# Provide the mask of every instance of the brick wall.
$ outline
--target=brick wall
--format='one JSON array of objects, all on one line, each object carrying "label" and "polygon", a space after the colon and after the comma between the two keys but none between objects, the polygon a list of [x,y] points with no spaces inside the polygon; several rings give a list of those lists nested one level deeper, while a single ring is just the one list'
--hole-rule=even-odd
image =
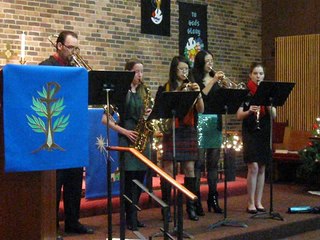
[{"label": "brick wall", "polygon": [[[36,64],[49,56],[54,50],[47,38],[50,34],[55,34],[62,30],[71,30],[79,33],[79,43],[81,47],[81,54],[95,70],[123,70],[125,60],[134,57],[142,59],[145,65],[145,80],[154,94],[158,86],[167,80],[170,61],[173,56],[178,54],[178,4],[176,0],[171,0],[171,37],[164,37],[140,33],[140,0],[110,0],[104,1],[100,0],[35,0],[31,1],[17,0],[0,0],[0,66],[9,63],[18,63],[18,57],[20,46],[19,36],[24,30],[26,34],[26,46],[27,64]],[[203,1],[197,0],[184,2],[208,4],[208,41],[209,49],[215,54],[215,69],[223,70],[228,77],[234,77],[238,80],[246,80],[250,63],[261,59],[261,0],[209,0]],[[3,55],[8,42],[14,54],[7,62]],[[239,123],[233,117],[230,122],[233,129],[239,129]],[[242,161],[237,161],[240,165]]]}]

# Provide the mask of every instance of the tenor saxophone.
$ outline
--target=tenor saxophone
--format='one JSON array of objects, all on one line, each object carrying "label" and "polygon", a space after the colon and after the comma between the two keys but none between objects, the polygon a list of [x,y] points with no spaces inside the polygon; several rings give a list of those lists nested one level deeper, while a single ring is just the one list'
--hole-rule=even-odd
[{"label": "tenor saxophone", "polygon": [[154,131],[154,127],[151,121],[148,121],[148,116],[145,115],[145,111],[149,108],[152,107],[150,102],[152,102],[150,89],[143,84],[141,84],[143,88],[144,88],[146,93],[143,100],[143,108],[144,110],[139,119],[134,131],[138,132],[138,135],[135,142],[134,143],[131,147],[135,148],[136,149],[141,152],[143,152],[146,148],[148,142],[151,136],[153,135]]}]

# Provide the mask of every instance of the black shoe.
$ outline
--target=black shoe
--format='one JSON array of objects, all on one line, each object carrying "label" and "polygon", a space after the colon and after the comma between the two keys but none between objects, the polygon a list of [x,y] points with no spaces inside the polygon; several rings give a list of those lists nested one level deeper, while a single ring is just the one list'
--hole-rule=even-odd
[{"label": "black shoe", "polygon": [[266,212],[265,208],[257,208],[259,207],[256,208],[258,212]]},{"label": "black shoe", "polygon": [[214,212],[217,213],[221,213],[219,214],[223,213],[223,211],[219,205],[218,198],[218,192],[214,191],[216,192],[209,192],[207,201],[208,211],[209,212],[211,212],[211,208],[213,208]]},{"label": "black shoe", "polygon": [[247,208],[246,212],[247,210],[247,213],[252,214],[256,214],[259,212],[255,209],[251,209]]},{"label": "black shoe", "polygon": [[127,223],[126,225],[128,230],[132,231],[136,231],[139,229],[136,227],[134,228],[132,224]]},{"label": "black shoe", "polygon": [[63,237],[59,235],[58,235],[56,239],[57,240],[63,240]]},{"label": "black shoe", "polygon": [[137,221],[137,226],[134,228],[132,224],[127,222],[126,225],[128,230],[135,231],[137,231],[139,226],[141,228],[143,228],[147,226],[143,223],[139,221]]},{"label": "black shoe", "polygon": [[147,226],[143,223],[139,221],[137,221],[137,227],[140,227],[143,228]]},{"label": "black shoe", "polygon": [[205,215],[201,202],[202,201],[196,200],[195,206],[196,208],[196,214],[199,216],[205,216]]},{"label": "black shoe", "polygon": [[65,228],[65,232],[68,233],[86,234],[93,234],[94,232],[95,231],[91,228],[85,226],[79,223],[73,226],[70,226],[66,225]]}]

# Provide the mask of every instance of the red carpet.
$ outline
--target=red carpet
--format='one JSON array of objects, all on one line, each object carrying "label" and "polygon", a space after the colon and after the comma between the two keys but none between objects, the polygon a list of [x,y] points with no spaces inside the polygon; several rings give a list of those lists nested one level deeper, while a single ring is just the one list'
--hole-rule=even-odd
[{"label": "red carpet", "polygon": [[[81,208],[80,217],[86,217],[105,214],[107,213],[107,199],[103,199],[89,200],[82,197],[81,204]],[[228,193],[228,197],[234,196],[241,195],[246,193],[246,179],[237,177],[235,181],[228,182],[227,185]],[[157,207],[147,194],[143,193],[141,196],[139,204],[144,209],[148,208]],[[153,191],[155,195],[161,198],[160,183],[160,177],[153,177]],[[208,186],[206,183],[206,178],[202,178],[201,192],[202,201],[207,198],[208,192]],[[114,197],[112,201],[113,212],[119,212],[120,208],[120,204],[119,197]],[[223,198],[224,194],[224,182],[222,178],[218,184],[219,198]],[[60,203],[59,219],[62,220],[63,218],[63,205],[61,201]],[[183,183],[184,175],[178,175],[177,178],[178,182]]]},{"label": "red carpet", "polygon": [[[245,193],[245,179],[237,179],[237,181],[228,183],[228,195],[227,220],[233,222],[246,224],[248,227],[223,226],[212,229],[208,227],[221,222],[224,216],[213,212],[209,213],[206,207],[206,200],[204,197],[202,202],[206,214],[197,222],[189,220],[185,211],[183,211],[183,227],[184,231],[192,235],[193,239],[216,240],[259,240],[288,239],[292,240],[309,239],[319,239],[320,233],[320,214],[289,214],[287,211],[289,206],[299,206],[303,205],[314,206],[319,206],[319,196],[308,194],[309,189],[304,186],[293,183],[275,183],[273,186],[273,202],[274,212],[278,213],[284,218],[284,222],[277,219],[272,219],[266,215],[262,215],[268,218],[256,219],[246,212],[246,205],[247,197]],[[106,239],[108,226],[107,219],[108,216],[104,214],[80,219],[81,223],[91,227],[95,230],[94,234],[88,235],[67,234],[63,232],[64,226],[63,222],[60,223],[60,231],[65,240],[89,240]],[[143,235],[146,239],[163,239],[161,238],[153,238],[154,234],[159,233],[163,223],[160,208],[156,207],[143,208],[139,213],[139,219],[148,226],[144,228],[139,228],[139,233]],[[119,212],[112,214],[112,232],[113,238],[119,237],[120,233],[120,225]],[[270,185],[266,184],[264,191],[263,200],[264,205],[269,212],[270,202]],[[137,239],[137,236],[132,231],[126,230],[126,239]],[[150,207],[153,203],[148,203],[148,197],[144,196],[141,203]],[[219,193],[223,192],[223,183],[219,183]],[[201,193],[205,196],[207,190],[204,186]],[[224,207],[223,199],[220,199],[220,206]],[[100,208],[106,208],[106,204],[101,204]],[[169,227],[173,229],[175,223],[171,223]],[[116,198],[113,206],[118,207]],[[89,204],[97,201],[85,201]],[[160,195],[158,188],[155,193]],[[94,213],[92,209],[87,212]]]}]

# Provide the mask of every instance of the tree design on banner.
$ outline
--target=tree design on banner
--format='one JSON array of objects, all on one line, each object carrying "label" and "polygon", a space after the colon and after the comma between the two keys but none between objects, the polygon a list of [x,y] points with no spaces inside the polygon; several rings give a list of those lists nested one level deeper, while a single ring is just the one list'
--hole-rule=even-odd
[{"label": "tree design on banner", "polygon": [[34,153],[43,150],[51,151],[56,149],[57,150],[63,151],[65,150],[54,141],[54,133],[63,132],[66,128],[69,122],[70,115],[65,116],[61,114],[65,107],[63,98],[55,98],[55,95],[59,92],[61,87],[58,83],[54,82],[48,82],[46,86],[42,88],[42,92],[38,91],[37,92],[40,97],[36,98],[32,96],[32,101],[33,105],[31,107],[37,116],[33,115],[30,116],[26,115],[28,121],[28,125],[32,128],[33,131],[37,133],[41,133],[45,134],[46,138],[46,142],[41,146],[37,149],[32,152]]}]

